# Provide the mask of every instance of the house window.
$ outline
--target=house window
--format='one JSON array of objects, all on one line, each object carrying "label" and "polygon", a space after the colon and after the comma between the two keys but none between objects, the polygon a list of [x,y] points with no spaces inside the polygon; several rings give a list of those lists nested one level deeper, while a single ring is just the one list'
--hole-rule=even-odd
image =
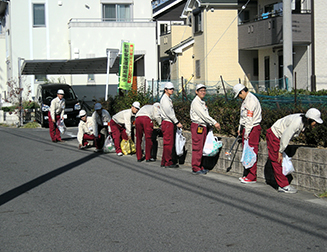
[{"label": "house window", "polygon": [[194,13],[194,33],[201,32],[202,32],[202,19],[201,10],[200,12]]},{"label": "house window", "polygon": [[88,83],[94,83],[95,81],[95,79],[94,74],[88,74]]},{"label": "house window", "polygon": [[160,35],[163,35],[168,33],[168,24],[160,24]]},{"label": "house window", "polygon": [[45,26],[45,4],[33,4],[33,26]]},{"label": "house window", "polygon": [[47,79],[46,75],[35,75],[34,78],[34,82],[37,82],[35,83],[39,82],[43,82],[47,80]]},{"label": "house window", "polygon": [[127,4],[103,4],[103,21],[114,21],[112,22],[119,21],[117,22],[121,21],[123,22],[126,21],[131,21],[131,5]]},{"label": "house window", "polygon": [[258,58],[254,58],[253,61],[253,76],[258,76],[259,72],[259,69]]},{"label": "house window", "polygon": [[196,78],[200,78],[201,77],[200,70],[200,60],[196,60],[195,65],[196,69],[195,73],[196,71]]}]

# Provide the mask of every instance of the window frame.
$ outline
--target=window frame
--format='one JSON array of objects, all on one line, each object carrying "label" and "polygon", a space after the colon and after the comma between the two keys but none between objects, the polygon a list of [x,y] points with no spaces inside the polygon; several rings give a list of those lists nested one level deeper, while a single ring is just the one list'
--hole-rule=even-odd
[{"label": "window frame", "polygon": [[[45,3],[32,3],[33,19],[33,27],[46,27],[46,10]],[[35,7],[38,6],[43,6],[43,18],[42,23],[36,23],[36,12]]]},{"label": "window frame", "polygon": [[201,64],[200,60],[195,60],[195,68],[196,78],[201,78],[201,69],[200,68]]},{"label": "window frame", "polygon": [[[130,4],[126,3],[126,4],[102,3],[102,21],[107,22],[129,22],[133,20],[132,4]],[[114,18],[108,17],[106,17],[105,8],[106,6],[110,6],[109,5],[115,6],[115,16]],[[119,8],[122,8],[119,6],[123,6],[126,8],[128,5],[129,14],[128,12],[129,16],[127,17],[121,18],[119,12]]]},{"label": "window frame", "polygon": [[197,12],[193,12],[193,32],[194,34],[198,33],[202,33],[203,31],[203,20],[202,11],[195,11]]}]

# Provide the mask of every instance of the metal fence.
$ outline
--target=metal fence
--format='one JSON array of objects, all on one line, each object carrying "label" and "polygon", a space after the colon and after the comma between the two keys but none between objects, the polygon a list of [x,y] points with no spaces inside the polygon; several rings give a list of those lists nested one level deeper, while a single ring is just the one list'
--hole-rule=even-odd
[{"label": "metal fence", "polygon": [[[252,82],[247,81],[235,80],[227,81],[222,79],[217,81],[207,81],[205,84],[207,88],[207,94],[211,95],[216,94],[222,94],[229,93],[236,84],[241,83],[248,87],[250,91],[257,93],[265,91],[266,92],[270,90],[275,88],[280,89],[288,89],[287,78],[283,78],[279,79],[270,80],[262,81],[250,81]],[[173,83],[176,91],[181,94],[183,90],[186,95],[194,94],[195,89],[196,85],[201,82],[195,82],[191,81],[183,80],[183,86],[182,83],[182,79],[178,80],[168,80]],[[164,85],[169,81],[148,80],[145,84],[143,91],[149,92],[156,96],[161,95],[164,89]]]},{"label": "metal fence", "polygon": [[[275,88],[278,89],[287,89],[287,79],[282,78],[274,80],[251,82],[251,84],[247,83],[242,83],[246,86],[257,96],[261,103],[262,107],[270,108],[293,107],[299,105],[303,107],[322,106],[327,106],[327,96],[306,95],[300,94],[293,94],[289,93],[282,95],[272,96],[259,94]],[[234,85],[241,82],[240,80],[226,81],[220,80],[216,82],[206,82],[207,90],[207,100],[214,96],[220,96],[229,99],[233,99],[233,94],[232,89]],[[195,95],[195,88],[198,83],[194,82],[184,82],[182,86],[182,80],[171,80],[176,90],[175,95],[181,98],[193,99]],[[158,81],[152,80],[150,81],[146,81],[142,92],[149,94],[152,98],[153,102],[160,100],[164,90],[164,87],[167,81]]]}]

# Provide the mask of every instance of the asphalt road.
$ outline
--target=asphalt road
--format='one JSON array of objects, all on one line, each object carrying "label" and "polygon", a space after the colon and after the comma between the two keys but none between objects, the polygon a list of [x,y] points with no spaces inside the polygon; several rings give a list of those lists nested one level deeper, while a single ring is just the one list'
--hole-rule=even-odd
[{"label": "asphalt road", "polygon": [[[191,168],[187,166],[177,169],[160,168],[160,162],[150,163],[138,163],[135,156],[127,156],[119,157],[114,154],[98,154],[90,150],[77,150],[77,139],[68,137],[64,143],[52,143],[47,129],[17,129],[0,127],[0,151],[1,155],[0,182],[0,251],[168,251],[327,251],[327,202],[306,192],[290,195],[277,192],[268,185],[260,183],[248,185],[240,184],[237,178],[211,172],[205,176],[195,176],[191,174]],[[76,135],[76,128],[68,129]]]}]

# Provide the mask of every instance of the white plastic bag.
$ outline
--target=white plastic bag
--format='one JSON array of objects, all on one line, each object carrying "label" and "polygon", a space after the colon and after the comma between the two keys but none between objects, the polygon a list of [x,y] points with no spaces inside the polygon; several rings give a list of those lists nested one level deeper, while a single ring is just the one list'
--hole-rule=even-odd
[{"label": "white plastic bag", "polygon": [[282,170],[283,175],[285,176],[295,171],[293,165],[291,161],[291,158],[287,156],[287,155],[284,151],[283,153]]},{"label": "white plastic bag", "polygon": [[175,141],[176,153],[179,156],[183,155],[183,150],[185,145],[186,139],[182,134],[182,130],[181,128],[177,128]]},{"label": "white plastic bag", "polygon": [[113,139],[112,139],[111,135],[108,135],[108,136],[105,141],[103,148],[103,151],[106,153],[114,152],[116,151]]},{"label": "white plastic bag", "polygon": [[257,158],[256,154],[253,149],[254,149],[254,147],[250,147],[248,143],[248,140],[245,140],[242,154],[241,162],[245,169],[251,168],[255,163]]},{"label": "white plastic bag", "polygon": [[66,125],[65,127],[64,120],[63,119],[59,119],[56,124],[57,124],[57,126],[61,134],[64,134],[66,130]]},{"label": "white plastic bag", "polygon": [[209,132],[206,138],[206,139],[203,150],[203,156],[210,156],[210,157],[214,156],[219,152],[219,148],[223,147],[222,146],[222,142],[218,140],[218,138],[213,135],[213,131],[211,130],[209,130]]}]

